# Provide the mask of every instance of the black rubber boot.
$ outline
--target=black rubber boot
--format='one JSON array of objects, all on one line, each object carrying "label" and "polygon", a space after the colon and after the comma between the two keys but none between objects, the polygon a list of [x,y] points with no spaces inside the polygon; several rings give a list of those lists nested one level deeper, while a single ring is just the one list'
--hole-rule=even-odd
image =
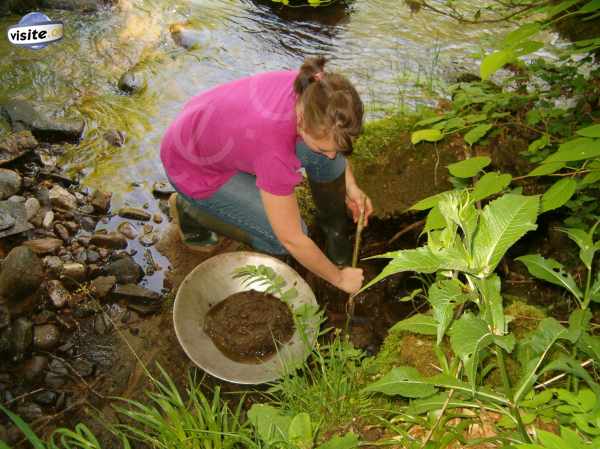
[{"label": "black rubber boot", "polygon": [[325,247],[325,253],[334,264],[341,266],[347,266],[351,265],[353,248],[349,236],[350,227],[347,215],[345,200],[346,195],[345,178],[345,172],[336,179],[328,182],[317,182],[309,179],[309,183],[315,205],[317,209],[317,223],[325,235],[326,240]]}]

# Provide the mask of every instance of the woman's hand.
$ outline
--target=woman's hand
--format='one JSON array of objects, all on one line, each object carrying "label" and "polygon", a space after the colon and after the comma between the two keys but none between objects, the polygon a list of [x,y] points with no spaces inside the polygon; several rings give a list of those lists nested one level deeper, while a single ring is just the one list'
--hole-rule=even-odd
[{"label": "woman's hand", "polygon": [[359,268],[346,267],[340,270],[340,276],[339,280],[335,286],[349,294],[353,294],[357,292],[361,287],[364,280],[363,270]]},{"label": "woman's hand", "polygon": [[364,208],[364,226],[368,225],[368,218],[373,211],[372,203],[369,197],[358,187],[356,183],[352,183],[346,186],[346,205],[351,210],[354,222],[357,223],[360,216],[361,209]]}]

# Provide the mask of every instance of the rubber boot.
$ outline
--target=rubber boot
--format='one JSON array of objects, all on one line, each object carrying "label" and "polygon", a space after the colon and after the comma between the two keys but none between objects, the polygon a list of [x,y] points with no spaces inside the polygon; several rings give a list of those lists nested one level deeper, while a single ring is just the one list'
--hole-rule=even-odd
[{"label": "rubber boot", "polygon": [[345,173],[342,173],[339,177],[332,181],[326,182],[317,182],[309,179],[309,183],[315,205],[317,209],[317,223],[325,235],[326,240],[325,247],[325,253],[332,262],[339,266],[346,266],[351,265],[353,248],[349,236],[350,229],[347,214],[345,200],[346,195],[345,178]]}]

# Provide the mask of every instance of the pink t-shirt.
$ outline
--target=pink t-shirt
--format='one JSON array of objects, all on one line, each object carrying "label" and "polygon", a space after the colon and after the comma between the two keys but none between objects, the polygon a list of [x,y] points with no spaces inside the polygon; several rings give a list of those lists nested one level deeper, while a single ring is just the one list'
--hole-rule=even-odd
[{"label": "pink t-shirt", "polygon": [[293,83],[298,71],[277,71],[262,73],[217,86],[191,98],[167,130],[161,141],[160,156],[168,177],[184,193],[195,198],[208,198],[239,171],[256,175],[256,184],[258,188],[276,195],[290,195],[303,178],[299,170],[301,165],[294,151],[297,139],[295,105],[297,97],[293,89]]}]

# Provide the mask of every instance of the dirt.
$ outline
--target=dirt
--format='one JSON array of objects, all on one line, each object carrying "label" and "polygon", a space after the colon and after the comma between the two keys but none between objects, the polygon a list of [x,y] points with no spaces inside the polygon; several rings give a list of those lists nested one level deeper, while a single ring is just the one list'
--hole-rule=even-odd
[{"label": "dirt", "polygon": [[260,363],[275,354],[278,346],[287,343],[292,337],[294,330],[293,316],[288,305],[273,295],[251,290],[231,295],[211,308],[206,317],[205,330],[217,347],[229,358],[236,361],[246,363]]}]

